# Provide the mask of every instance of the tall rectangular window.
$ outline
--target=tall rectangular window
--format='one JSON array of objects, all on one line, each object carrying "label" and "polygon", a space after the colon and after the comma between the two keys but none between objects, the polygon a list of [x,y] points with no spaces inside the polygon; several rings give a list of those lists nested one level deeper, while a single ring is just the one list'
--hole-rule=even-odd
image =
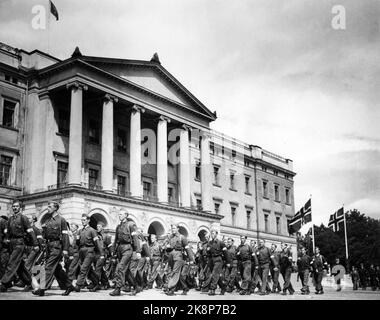
[{"label": "tall rectangular window", "polygon": [[168,202],[174,202],[174,188],[172,187],[168,187]]},{"label": "tall rectangular window", "polygon": [[214,204],[214,210],[216,214],[219,214],[220,208],[220,203],[216,202]]},{"label": "tall rectangular window", "polygon": [[268,183],[267,181],[263,181],[263,197],[265,198],[269,198],[268,195]]},{"label": "tall rectangular window", "polygon": [[126,177],[124,176],[118,175],[117,178],[117,193],[120,195],[124,196],[126,192]]},{"label": "tall rectangular window", "polygon": [[57,183],[58,187],[63,186],[67,182],[68,164],[68,163],[60,161],[58,161],[57,168]]},{"label": "tall rectangular window", "polygon": [[97,144],[99,144],[100,140],[100,126],[98,121],[94,120],[90,120],[89,123],[89,133],[88,131],[89,138],[89,142]]},{"label": "tall rectangular window", "polygon": [[199,181],[201,180],[201,168],[200,163],[197,163],[195,167],[195,179]]},{"label": "tall rectangular window", "polygon": [[117,132],[117,150],[122,152],[126,152],[127,148],[127,144],[126,131],[122,129],[118,129]]},{"label": "tall rectangular window", "polygon": [[10,186],[11,184],[11,174],[10,176],[12,166],[12,162],[13,158],[8,156],[3,156],[3,154],[0,158],[0,185],[3,186]]},{"label": "tall rectangular window", "polygon": [[276,201],[280,201],[279,192],[279,187],[278,185],[274,185],[275,200]]},{"label": "tall rectangular window", "polygon": [[220,185],[219,177],[219,173],[220,169],[218,166],[214,166],[214,184],[216,185]]},{"label": "tall rectangular window", "polygon": [[269,216],[268,214],[264,214],[264,218],[265,232],[269,232]]},{"label": "tall rectangular window", "polygon": [[286,204],[291,204],[290,199],[290,190],[287,188],[285,188],[285,192]]},{"label": "tall rectangular window", "polygon": [[68,136],[69,136],[70,122],[70,114],[69,110],[61,109],[59,109],[58,114],[58,132],[63,135]]},{"label": "tall rectangular window", "polygon": [[15,127],[15,111],[17,103],[6,99],[4,99],[3,108],[3,121],[2,125],[6,127],[11,127],[11,128]]},{"label": "tall rectangular window", "polygon": [[231,207],[231,214],[232,222],[232,226],[236,226],[236,207],[232,206]]},{"label": "tall rectangular window", "polygon": [[200,199],[196,199],[196,202],[197,210],[202,210],[203,209],[202,206],[202,200]]},{"label": "tall rectangular window", "polygon": [[98,175],[99,171],[95,169],[89,169],[89,188],[91,189],[95,189],[98,185]]},{"label": "tall rectangular window", "polygon": [[151,196],[152,194],[152,184],[149,182],[144,181],[143,184],[143,196],[147,198]]},{"label": "tall rectangular window", "polygon": [[276,216],[276,230],[277,234],[280,234],[281,232],[280,217],[278,216]]},{"label": "tall rectangular window", "polygon": [[230,174],[230,189],[235,190],[236,190],[235,187],[235,173],[231,171]]},{"label": "tall rectangular window", "polygon": [[251,228],[251,210],[247,210],[246,212],[247,216],[247,230],[250,230]]},{"label": "tall rectangular window", "polygon": [[249,194],[251,193],[250,190],[250,176],[245,176],[245,193]]}]

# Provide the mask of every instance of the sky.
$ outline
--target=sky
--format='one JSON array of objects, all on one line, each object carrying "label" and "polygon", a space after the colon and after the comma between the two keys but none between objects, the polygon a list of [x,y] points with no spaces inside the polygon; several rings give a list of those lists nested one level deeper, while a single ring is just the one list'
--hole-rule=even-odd
[{"label": "sky", "polygon": [[[47,6],[47,0],[1,0],[0,5],[0,41],[25,50],[40,49],[62,59],[67,59],[78,45],[83,55],[149,60],[156,51],[163,66],[212,111],[216,111],[218,119],[211,124],[212,128],[293,160],[296,174],[294,187],[296,211],[312,196],[313,219],[316,224],[327,223],[330,215],[344,204],[346,210],[355,208],[371,217],[380,218],[380,12],[379,0],[194,0],[80,0],[53,0],[59,14],[59,21],[50,15],[50,28],[35,30],[32,25],[34,4]],[[337,14],[332,8],[338,4],[345,8],[345,29],[334,29],[332,21]]]}]

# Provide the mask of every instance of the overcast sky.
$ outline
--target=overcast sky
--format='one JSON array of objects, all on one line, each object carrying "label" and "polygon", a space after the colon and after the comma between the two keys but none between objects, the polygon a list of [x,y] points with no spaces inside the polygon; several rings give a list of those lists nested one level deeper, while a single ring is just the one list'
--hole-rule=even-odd
[{"label": "overcast sky", "polygon": [[[33,4],[47,5],[46,0],[1,0],[0,5],[0,40],[12,46],[28,50],[39,49],[63,59],[69,58],[76,45],[86,55],[149,60],[154,52],[158,52],[162,65],[210,109],[217,112],[218,118],[211,128],[294,160],[296,212],[312,193],[313,220],[318,224],[322,222],[327,224],[329,216],[344,203],[346,209],[356,208],[370,216],[380,218],[380,25],[380,0],[374,0],[217,0],[109,0],[105,1],[83,0],[53,0],[61,17],[57,23],[52,16],[49,38],[47,30],[34,30],[31,25]],[[346,8],[346,30],[332,29],[332,7],[338,3]]]}]

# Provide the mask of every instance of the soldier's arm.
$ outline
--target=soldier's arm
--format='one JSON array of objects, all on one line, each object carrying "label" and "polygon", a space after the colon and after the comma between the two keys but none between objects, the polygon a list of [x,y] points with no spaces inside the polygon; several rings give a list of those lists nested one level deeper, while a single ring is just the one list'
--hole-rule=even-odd
[{"label": "soldier's arm", "polygon": [[231,257],[227,249],[226,245],[222,242],[222,249],[225,261],[226,261],[226,264],[231,264],[232,260],[231,262]]},{"label": "soldier's arm", "polygon": [[33,247],[39,247],[36,235],[27,217],[23,215],[21,217],[24,228],[24,229],[27,233],[32,239]]},{"label": "soldier's arm", "polygon": [[130,233],[132,237],[133,241],[134,252],[135,250],[137,253],[141,253],[141,247],[140,242],[138,237],[137,226],[135,224],[131,224],[129,227],[130,229]]},{"label": "soldier's arm", "polygon": [[70,245],[69,241],[68,230],[67,224],[64,218],[61,218],[61,224],[62,240],[63,254],[64,254],[68,255],[69,245]]},{"label": "soldier's arm", "polygon": [[271,261],[272,261],[274,268],[278,268],[278,262],[275,256],[275,252],[272,253],[272,255],[269,251]]},{"label": "soldier's arm", "polygon": [[187,239],[184,236],[182,239],[182,245],[185,250],[186,250],[187,254],[188,257],[190,262],[193,262],[194,260],[194,254],[188,243]]},{"label": "soldier's arm", "polygon": [[91,236],[96,247],[101,257],[104,257],[104,252],[98,236],[95,230],[91,230]]}]

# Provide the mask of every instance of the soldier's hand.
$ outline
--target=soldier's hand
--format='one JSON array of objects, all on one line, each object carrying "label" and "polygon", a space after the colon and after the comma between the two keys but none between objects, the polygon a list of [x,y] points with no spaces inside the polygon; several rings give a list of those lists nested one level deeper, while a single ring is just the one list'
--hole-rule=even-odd
[{"label": "soldier's hand", "polygon": [[105,258],[102,254],[102,256],[100,256],[100,259],[103,260]]},{"label": "soldier's hand", "polygon": [[137,259],[141,259],[141,253],[136,253],[136,257]]},{"label": "soldier's hand", "polygon": [[255,266],[255,269],[259,269],[259,267],[257,266]]},{"label": "soldier's hand", "polygon": [[190,265],[193,265],[195,263],[192,261],[190,261]]},{"label": "soldier's hand", "polygon": [[280,270],[276,267],[272,270],[276,271]]},{"label": "soldier's hand", "polygon": [[228,267],[228,269],[231,265],[229,263],[225,265]]},{"label": "soldier's hand", "polygon": [[68,257],[68,252],[67,251],[63,251],[63,255],[65,259]]},{"label": "soldier's hand", "polygon": [[40,250],[39,246],[35,246],[34,248],[33,246],[34,251],[38,252]]},{"label": "soldier's hand", "polygon": [[149,262],[150,261],[150,257],[146,257],[146,261]]}]

